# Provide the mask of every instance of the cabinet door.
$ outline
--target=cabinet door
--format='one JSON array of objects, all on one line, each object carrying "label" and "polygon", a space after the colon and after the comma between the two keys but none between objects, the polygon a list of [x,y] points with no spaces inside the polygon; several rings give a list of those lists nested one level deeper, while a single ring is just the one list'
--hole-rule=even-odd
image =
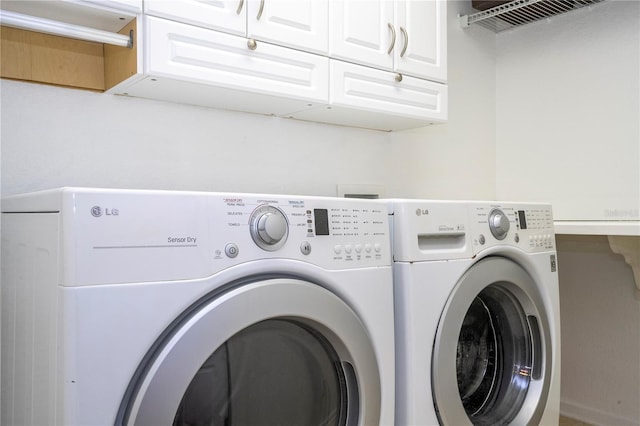
[{"label": "cabinet door", "polygon": [[370,66],[389,70],[393,69],[393,54],[388,52],[395,40],[397,44],[397,35],[393,21],[393,2],[385,0],[331,0],[330,5],[330,56]]},{"label": "cabinet door", "polygon": [[249,0],[247,5],[248,37],[281,45],[297,48],[315,53],[328,54],[328,0]]},{"label": "cabinet door", "polygon": [[[284,102],[303,104],[326,103],[328,98],[328,58],[308,53],[260,42],[254,50],[249,49],[245,38],[149,16],[145,21],[147,38],[145,57],[145,73],[154,77],[161,83],[162,77],[200,86],[192,87],[189,93],[173,93],[173,97],[189,96],[196,97],[206,92],[208,87],[219,88],[220,99],[213,99],[209,104],[234,109],[282,114],[284,109],[292,108]],[[270,105],[260,95],[277,97],[283,100],[281,109],[275,102]],[[252,103],[256,98],[266,102],[266,112]],[[179,85],[166,85],[171,91]],[[186,103],[205,103],[186,100]],[[158,91],[162,90],[162,84],[158,84]],[[300,104],[293,107],[300,108]]]},{"label": "cabinet door", "polygon": [[294,118],[388,131],[420,127],[433,123],[445,121],[447,117],[447,85],[407,76],[399,82],[395,80],[396,74],[390,71],[385,71],[332,59],[330,63],[331,84],[328,107],[321,106],[292,114]]},{"label": "cabinet door", "polygon": [[446,61],[446,0],[413,1],[397,0],[395,10],[395,16],[396,28],[399,33],[394,52],[394,62],[396,71],[415,76],[445,82],[447,73]]},{"label": "cabinet door", "polygon": [[144,10],[146,14],[165,18],[203,27],[222,31],[233,34],[242,35],[246,35],[246,0],[144,0]]}]

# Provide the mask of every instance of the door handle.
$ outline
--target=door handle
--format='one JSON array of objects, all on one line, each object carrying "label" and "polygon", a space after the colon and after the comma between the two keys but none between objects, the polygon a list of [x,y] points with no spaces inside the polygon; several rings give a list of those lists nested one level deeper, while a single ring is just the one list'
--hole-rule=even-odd
[{"label": "door handle", "polygon": [[265,0],[261,0],[260,2],[260,6],[258,11],[256,19],[259,20],[260,20],[261,17],[263,12]]},{"label": "door handle", "polygon": [[405,43],[401,52],[400,57],[403,57],[405,54],[408,46],[409,40],[408,33],[404,27],[400,26],[400,30],[403,35]]},{"label": "door handle", "polygon": [[392,52],[395,44],[396,36],[396,32],[394,26],[390,23],[388,23],[388,27],[391,31],[391,42],[387,52],[389,55]]}]

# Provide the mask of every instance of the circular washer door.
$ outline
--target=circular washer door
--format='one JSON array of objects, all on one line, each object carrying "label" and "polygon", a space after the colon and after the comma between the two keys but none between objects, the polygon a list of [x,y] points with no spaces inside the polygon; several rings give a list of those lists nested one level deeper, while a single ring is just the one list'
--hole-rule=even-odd
[{"label": "circular washer door", "polygon": [[540,289],[528,273],[515,262],[501,257],[489,257],[478,262],[465,273],[456,285],[447,302],[438,324],[432,361],[432,383],[435,407],[441,424],[470,425],[538,424],[546,404],[551,372],[551,344],[549,322],[540,293]]},{"label": "circular washer door", "polygon": [[256,425],[332,425],[375,424],[379,422],[381,393],[377,361],[367,331],[357,316],[339,297],[318,285],[292,278],[277,278],[232,285],[229,290],[210,295],[193,306],[157,343],[138,370],[123,402],[116,424],[155,425]]}]

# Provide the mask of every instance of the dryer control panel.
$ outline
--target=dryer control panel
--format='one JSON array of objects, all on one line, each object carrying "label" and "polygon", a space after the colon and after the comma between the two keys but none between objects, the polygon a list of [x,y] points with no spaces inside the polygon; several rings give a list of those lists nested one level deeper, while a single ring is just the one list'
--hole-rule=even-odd
[{"label": "dryer control panel", "polygon": [[253,194],[77,188],[62,188],[4,199],[3,210],[38,217],[51,216],[64,231],[61,243],[60,278],[62,285],[82,285],[199,279],[241,264],[274,259],[304,262],[330,271],[391,266],[389,227],[386,204],[382,201],[344,198]]},{"label": "dryer control panel", "polygon": [[552,210],[550,205],[526,203],[471,203],[469,206],[471,234],[473,241],[474,252],[499,244],[504,244],[516,246],[528,252],[555,250],[555,237]]}]

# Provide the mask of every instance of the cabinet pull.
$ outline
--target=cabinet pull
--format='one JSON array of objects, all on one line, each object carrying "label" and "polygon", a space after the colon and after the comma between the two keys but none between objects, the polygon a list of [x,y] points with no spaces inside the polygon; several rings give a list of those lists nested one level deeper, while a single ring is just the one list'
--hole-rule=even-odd
[{"label": "cabinet pull", "polygon": [[405,41],[404,46],[401,52],[400,57],[402,57],[405,55],[408,45],[409,41],[408,34],[406,30],[406,29],[401,26],[400,27],[401,33],[403,34],[404,40]]},{"label": "cabinet pull", "polygon": [[388,26],[391,31],[391,42],[387,53],[390,55],[394,47],[396,38],[396,32],[394,26],[390,23],[388,23]]},{"label": "cabinet pull", "polygon": [[247,44],[248,48],[251,50],[256,50],[257,46],[257,41],[254,39],[248,39]]},{"label": "cabinet pull", "polygon": [[244,2],[244,0],[240,0],[236,11],[236,14],[240,14],[243,8]]},{"label": "cabinet pull", "polygon": [[397,73],[395,77],[395,81],[397,82],[401,82],[403,79],[403,77],[401,73]]},{"label": "cabinet pull", "polygon": [[259,20],[260,20],[261,17],[263,12],[265,0],[261,0],[260,2],[260,6],[258,11],[256,19]]}]

